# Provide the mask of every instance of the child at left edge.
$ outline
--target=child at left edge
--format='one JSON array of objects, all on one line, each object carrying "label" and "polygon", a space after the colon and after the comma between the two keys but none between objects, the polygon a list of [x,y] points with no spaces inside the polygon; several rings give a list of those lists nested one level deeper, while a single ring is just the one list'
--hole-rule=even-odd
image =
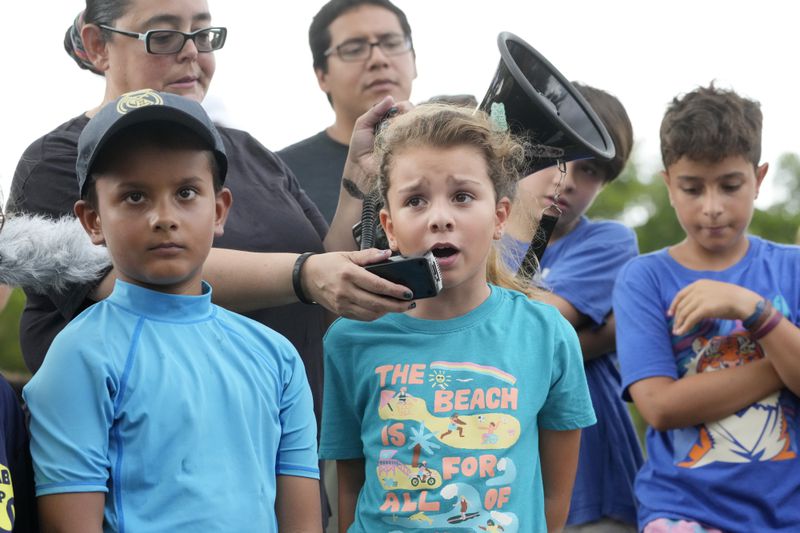
[{"label": "child at left edge", "polygon": [[211,287],[201,279],[201,270],[215,235],[221,235],[232,198],[223,185],[228,162],[220,136],[200,105],[189,99],[148,89],[126,94],[102,108],[87,125],[78,141],[77,175],[81,198],[74,210],[93,242],[107,246],[118,278],[111,296],[85,310],[57,336],[42,366],[23,391],[31,413],[31,446],[42,527],[49,531],[85,533],[135,531],[321,531],[315,425],[311,395],[302,362],[290,343],[271,329],[211,304]]},{"label": "child at left edge", "polygon": [[443,289],[436,297],[418,300],[415,308],[405,313],[388,315],[369,323],[338,319],[324,338],[325,378],[320,454],[323,459],[336,460],[339,484],[339,531],[349,533],[410,530],[536,532],[560,529],[565,524],[578,457],[581,428],[595,423],[576,332],[554,307],[532,300],[503,268],[493,246],[505,229],[524,150],[508,133],[498,131],[484,113],[447,105],[425,104],[390,120],[375,141],[384,206],[380,218],[392,249],[406,256],[432,252],[441,266]]}]

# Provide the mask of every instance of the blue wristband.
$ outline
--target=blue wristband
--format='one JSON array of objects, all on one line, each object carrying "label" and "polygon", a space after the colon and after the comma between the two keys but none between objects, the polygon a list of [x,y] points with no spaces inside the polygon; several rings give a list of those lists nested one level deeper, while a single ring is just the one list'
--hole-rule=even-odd
[{"label": "blue wristband", "polygon": [[757,321],[763,313],[765,309],[766,301],[765,299],[761,299],[757,304],[754,312],[741,323],[745,328],[750,329]]}]

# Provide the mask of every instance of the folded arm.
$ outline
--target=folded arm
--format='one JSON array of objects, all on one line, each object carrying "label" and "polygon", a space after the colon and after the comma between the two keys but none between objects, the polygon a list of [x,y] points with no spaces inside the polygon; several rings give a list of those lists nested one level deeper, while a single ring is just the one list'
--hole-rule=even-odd
[{"label": "folded arm", "polygon": [[632,384],[629,388],[630,393],[638,410],[649,425],[660,431],[671,429],[687,427],[718,420],[733,414],[757,401],[782,388],[782,383],[770,360],[763,359],[743,366],[687,376],[677,380],[667,377],[655,377],[643,379]]},{"label": "folded arm", "polygon": [[543,301],[557,308],[562,315],[570,322],[577,332],[584,361],[588,361],[615,350],[615,324],[613,314],[609,314],[604,324],[597,328],[593,328],[589,317],[579,311],[566,299],[552,292],[546,292],[540,297]]},{"label": "folded arm", "polygon": [[[763,297],[749,289],[733,284],[704,279],[692,283],[677,293],[668,312],[674,319],[673,333],[677,335],[685,334],[700,321],[706,318],[718,318],[744,321],[754,312],[758,303]],[[800,359],[797,355],[800,351],[800,329],[784,318],[775,328],[758,341],[784,385],[796,394],[800,394]]]}]

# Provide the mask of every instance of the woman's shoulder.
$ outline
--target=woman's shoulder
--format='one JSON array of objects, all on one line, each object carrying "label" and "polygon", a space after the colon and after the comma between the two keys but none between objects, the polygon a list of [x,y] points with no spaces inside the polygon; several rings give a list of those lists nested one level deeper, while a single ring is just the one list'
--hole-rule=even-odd
[{"label": "woman's shoulder", "polygon": [[9,211],[24,212],[49,216],[56,218],[71,214],[73,205],[78,198],[78,191],[75,173],[78,138],[89,119],[83,114],[64,123],[30,144],[19,160],[13,177],[8,205]]},{"label": "woman's shoulder", "polygon": [[216,127],[225,145],[226,150],[236,150],[257,153],[261,153],[274,159],[277,159],[277,155],[272,151],[267,148],[251,134],[246,131],[234,128],[218,125]]},{"label": "woman's shoulder", "polygon": [[276,153],[266,147],[249,133],[243,130],[221,126],[216,127],[223,141],[231,167],[242,167],[249,175],[254,172],[261,174],[267,172],[273,175],[287,175],[287,169]]},{"label": "woman's shoulder", "polygon": [[73,159],[77,157],[77,145],[79,136],[90,119],[86,115],[82,114],[65,122],[32,142],[25,151],[23,155],[23,160],[28,159],[40,159],[65,152],[72,155]]}]

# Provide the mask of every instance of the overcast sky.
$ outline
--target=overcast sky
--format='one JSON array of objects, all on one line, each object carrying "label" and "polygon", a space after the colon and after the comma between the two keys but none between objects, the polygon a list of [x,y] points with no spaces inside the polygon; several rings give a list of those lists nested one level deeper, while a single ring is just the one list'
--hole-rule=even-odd
[{"label": "overcast sky", "polygon": [[[567,78],[603,88],[619,97],[631,115],[637,144],[636,160],[646,175],[659,170],[658,127],[666,105],[672,97],[712,81],[761,101],[764,117],[763,160],[775,164],[780,153],[800,151],[800,116],[797,24],[800,8],[795,2],[692,0],[649,2],[621,0],[541,2],[533,0],[395,0],[407,14],[413,30],[419,74],[411,98],[417,102],[440,93],[473,93],[480,101],[500,60],[495,38],[501,30],[518,34],[551,61]],[[274,151],[323,129],[332,122],[332,112],[313,75],[307,41],[308,25],[323,1],[302,0],[286,2],[243,0],[209,0],[214,22],[230,29],[225,49],[217,53],[218,67],[208,101],[233,126],[245,129]],[[4,68],[1,89],[4,127],[0,131],[0,185],[7,196],[16,163],[28,143],[101,101],[103,92],[103,79],[78,68],[62,49],[64,32],[84,3],[76,0],[9,1],[6,6]],[[759,205],[765,205],[776,194],[768,187]]]}]

